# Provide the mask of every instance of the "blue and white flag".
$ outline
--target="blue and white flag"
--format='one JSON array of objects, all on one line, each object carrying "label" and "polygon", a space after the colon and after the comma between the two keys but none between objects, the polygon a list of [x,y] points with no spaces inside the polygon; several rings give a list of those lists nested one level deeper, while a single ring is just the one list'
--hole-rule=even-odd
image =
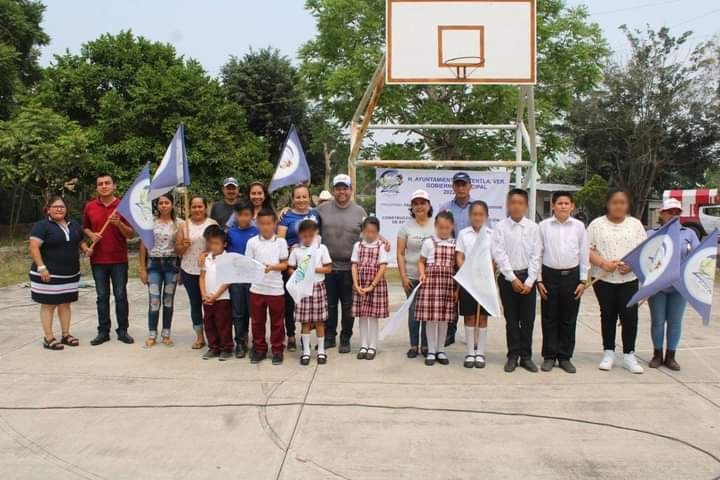
[{"label": "blue and white flag", "polygon": [[275,191],[283,187],[309,182],[311,178],[310,171],[298,134],[294,126],[292,126],[289,132],[279,161],[269,186],[269,192]]},{"label": "blue and white flag", "polygon": [[165,153],[161,162],[152,179],[150,187],[150,198],[153,200],[180,185],[190,185],[190,177],[189,168],[184,138],[184,125],[180,124],[172,140]]},{"label": "blue and white flag", "polygon": [[264,279],[265,273],[265,265],[247,256],[233,252],[226,252],[216,258],[216,280],[222,284],[245,283],[259,283]]},{"label": "blue and white flag", "polygon": [[628,303],[628,307],[672,285],[679,277],[681,262],[680,233],[680,225],[677,218],[665,225],[626,255],[621,261],[627,264],[640,281],[640,286],[638,290]]},{"label": "blue and white flag", "polygon": [[319,263],[318,261],[320,250],[316,244],[314,244],[307,252],[302,259],[299,259],[295,270],[286,283],[286,288],[296,304],[301,302],[303,298],[313,295],[314,284],[316,280],[316,269]]},{"label": "blue and white flag", "polygon": [[147,250],[151,250],[154,244],[154,235],[153,231],[154,223],[154,218],[151,203],[149,196],[150,181],[149,164],[146,165],[129,188],[118,205],[117,211],[133,228],[145,246]]},{"label": "blue and white flag", "polygon": [[690,253],[681,266],[680,277],[674,284],[675,289],[679,292],[702,317],[704,325],[709,325],[717,260],[719,230],[716,229],[707,237]]}]

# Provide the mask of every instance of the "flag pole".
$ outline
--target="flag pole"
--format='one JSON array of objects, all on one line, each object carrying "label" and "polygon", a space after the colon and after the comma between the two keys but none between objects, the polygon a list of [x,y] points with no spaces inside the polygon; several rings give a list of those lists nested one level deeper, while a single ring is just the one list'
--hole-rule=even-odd
[{"label": "flag pole", "polygon": [[[115,208],[108,217],[98,233],[98,235],[102,236],[102,235],[108,227],[110,223],[110,218],[111,220],[112,216],[116,214],[117,210],[117,208]],[[91,240],[87,248],[91,248],[96,242]]]},{"label": "flag pole", "polygon": [[474,343],[473,348],[477,351],[478,342],[479,338],[479,326],[480,304],[478,303],[476,310],[474,336]]}]

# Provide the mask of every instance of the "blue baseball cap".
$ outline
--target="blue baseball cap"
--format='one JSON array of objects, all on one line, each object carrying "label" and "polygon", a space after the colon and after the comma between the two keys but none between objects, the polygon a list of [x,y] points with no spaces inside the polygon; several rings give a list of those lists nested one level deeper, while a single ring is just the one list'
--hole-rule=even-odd
[{"label": "blue baseball cap", "polygon": [[471,179],[469,175],[465,172],[458,172],[452,176],[452,181],[454,183],[458,182],[471,183]]}]

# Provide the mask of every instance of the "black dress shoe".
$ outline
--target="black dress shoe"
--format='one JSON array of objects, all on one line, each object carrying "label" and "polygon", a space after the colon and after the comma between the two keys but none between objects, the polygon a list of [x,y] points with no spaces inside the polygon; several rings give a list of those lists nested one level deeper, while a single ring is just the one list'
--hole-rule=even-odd
[{"label": "black dress shoe", "polygon": [[105,333],[99,333],[95,338],[90,341],[90,344],[94,346],[100,345],[111,340],[109,334]]},{"label": "black dress shoe", "polygon": [[338,353],[343,354],[352,352],[351,351],[351,346],[349,341],[347,342],[341,342],[339,347],[338,349]]},{"label": "black dress shoe", "polygon": [[295,352],[297,349],[297,344],[295,339],[293,338],[288,337],[287,346],[287,351],[291,352]]},{"label": "black dress shoe", "polygon": [[504,366],[504,371],[508,373],[514,372],[517,366],[518,362],[517,358],[509,357],[511,358],[508,358]]},{"label": "black dress shoe", "polygon": [[549,372],[550,371],[554,368],[555,364],[555,359],[547,358],[548,359],[544,359],[543,363],[541,365],[541,370],[545,372]]},{"label": "black dress shoe", "polygon": [[538,368],[536,364],[533,362],[531,358],[525,358],[520,360],[519,365],[526,370],[530,372],[534,373],[538,372]]},{"label": "black dress shoe", "polygon": [[406,354],[407,358],[412,359],[416,358],[418,355],[418,348],[416,347],[411,347],[407,352]]},{"label": "black dress shoe", "polygon": [[559,367],[566,372],[572,374],[576,373],[576,368],[569,359],[565,360],[560,360],[559,363]]},{"label": "black dress shoe", "polygon": [[247,352],[246,346],[243,344],[238,344],[235,349],[235,357],[239,359],[243,358],[246,356]]},{"label": "black dress shoe", "polygon": [[281,353],[274,353],[272,357],[272,365],[279,365],[283,363],[283,354]]},{"label": "black dress shoe", "polygon": [[250,354],[250,360],[252,364],[257,364],[259,363],[266,358],[267,354],[265,353],[259,353],[252,350]]},{"label": "black dress shoe", "polygon": [[233,356],[232,352],[221,352],[219,355],[219,361],[225,361],[229,359]]},{"label": "black dress shoe", "polygon": [[207,350],[203,356],[201,357],[205,360],[211,359],[213,358],[217,358],[220,356],[220,352],[216,350]]},{"label": "black dress shoe", "polygon": [[134,340],[125,330],[117,332],[117,339],[121,342],[127,344],[133,344]]}]

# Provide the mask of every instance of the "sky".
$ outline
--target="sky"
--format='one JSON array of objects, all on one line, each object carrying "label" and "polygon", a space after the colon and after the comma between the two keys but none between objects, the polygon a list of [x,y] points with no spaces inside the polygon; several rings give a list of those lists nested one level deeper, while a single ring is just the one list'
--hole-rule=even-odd
[{"label": "sky", "polygon": [[[51,38],[50,44],[42,49],[41,63],[46,66],[53,61],[53,55],[67,51],[78,52],[82,44],[107,32],[114,33],[127,29],[153,40],[172,43],[181,55],[199,60],[211,75],[217,75],[221,67],[231,55],[241,56],[253,48],[274,47],[295,61],[298,49],[302,43],[315,37],[315,20],[304,8],[304,0],[163,0],[43,0],[47,7],[42,25]],[[626,44],[618,26],[625,24],[634,28],[643,28],[647,23],[655,28],[666,25],[677,31],[694,30],[694,42],[705,41],[720,32],[720,2],[716,0],[565,0],[570,5],[587,5],[592,20],[600,24],[611,47],[620,55],[627,52]]]}]

